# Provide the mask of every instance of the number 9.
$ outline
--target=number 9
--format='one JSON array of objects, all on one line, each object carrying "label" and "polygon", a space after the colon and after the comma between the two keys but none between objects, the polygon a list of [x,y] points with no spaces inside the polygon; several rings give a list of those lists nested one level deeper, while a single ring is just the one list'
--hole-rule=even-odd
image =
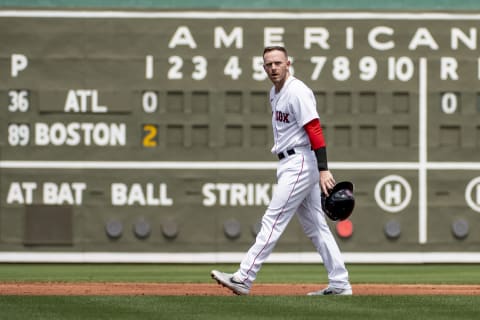
[{"label": "number 9", "polygon": [[363,57],[359,62],[359,68],[361,72],[360,75],[360,79],[367,81],[368,81],[372,80],[375,76],[377,72],[377,65],[376,61],[373,57],[369,56],[365,57]]},{"label": "number 9", "polygon": [[8,127],[8,139],[9,145],[14,146],[24,146],[28,145],[29,141],[30,132],[28,124],[10,124]]}]

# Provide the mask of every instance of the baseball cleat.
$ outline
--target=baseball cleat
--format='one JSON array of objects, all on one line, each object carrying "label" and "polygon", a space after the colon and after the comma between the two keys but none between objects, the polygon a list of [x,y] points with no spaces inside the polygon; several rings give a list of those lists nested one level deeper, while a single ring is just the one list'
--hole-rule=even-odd
[{"label": "baseball cleat", "polygon": [[323,295],[352,295],[352,289],[350,288],[346,289],[330,287],[328,287],[318,291],[312,292],[307,293],[308,296]]},{"label": "baseball cleat", "polygon": [[248,295],[250,290],[250,289],[246,284],[239,280],[235,278],[233,274],[225,273],[216,270],[212,270],[211,273],[211,277],[219,284],[229,289],[238,295]]}]

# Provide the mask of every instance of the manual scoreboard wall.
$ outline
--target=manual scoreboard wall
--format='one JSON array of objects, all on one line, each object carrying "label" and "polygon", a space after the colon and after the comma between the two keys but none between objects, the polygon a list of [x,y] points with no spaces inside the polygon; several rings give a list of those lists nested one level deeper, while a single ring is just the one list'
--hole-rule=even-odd
[{"label": "manual scoreboard wall", "polygon": [[[84,11],[4,10],[0,12],[0,230],[0,251],[43,251],[235,252],[247,250],[259,229],[259,222],[275,188],[276,157],[270,153],[272,138],[268,97],[270,85],[262,66],[263,46],[280,45],[288,47],[293,73],[313,88],[327,141],[330,167],[338,181],[349,180],[355,182],[356,208],[350,220],[331,226],[344,252],[403,251],[477,251],[480,240],[480,144],[480,64],[479,45],[480,13],[306,12],[172,11]],[[313,251],[295,220],[278,245],[278,252]]]}]

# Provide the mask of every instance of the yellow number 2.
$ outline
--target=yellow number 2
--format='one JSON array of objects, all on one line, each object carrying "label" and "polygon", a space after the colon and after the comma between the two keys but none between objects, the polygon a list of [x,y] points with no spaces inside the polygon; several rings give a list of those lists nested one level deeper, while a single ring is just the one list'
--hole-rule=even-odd
[{"label": "yellow number 2", "polygon": [[144,124],[143,127],[143,146],[146,147],[156,147],[157,145],[157,141],[158,127],[157,125],[149,124]]}]

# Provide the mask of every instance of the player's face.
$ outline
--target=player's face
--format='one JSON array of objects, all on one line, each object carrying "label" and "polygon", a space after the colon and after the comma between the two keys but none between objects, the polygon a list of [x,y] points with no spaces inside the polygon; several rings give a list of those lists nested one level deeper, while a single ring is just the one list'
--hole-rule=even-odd
[{"label": "player's face", "polygon": [[282,86],[289,74],[289,70],[290,62],[283,52],[279,50],[271,50],[273,51],[266,52],[263,58],[264,60],[264,68],[269,78],[275,86]]}]

